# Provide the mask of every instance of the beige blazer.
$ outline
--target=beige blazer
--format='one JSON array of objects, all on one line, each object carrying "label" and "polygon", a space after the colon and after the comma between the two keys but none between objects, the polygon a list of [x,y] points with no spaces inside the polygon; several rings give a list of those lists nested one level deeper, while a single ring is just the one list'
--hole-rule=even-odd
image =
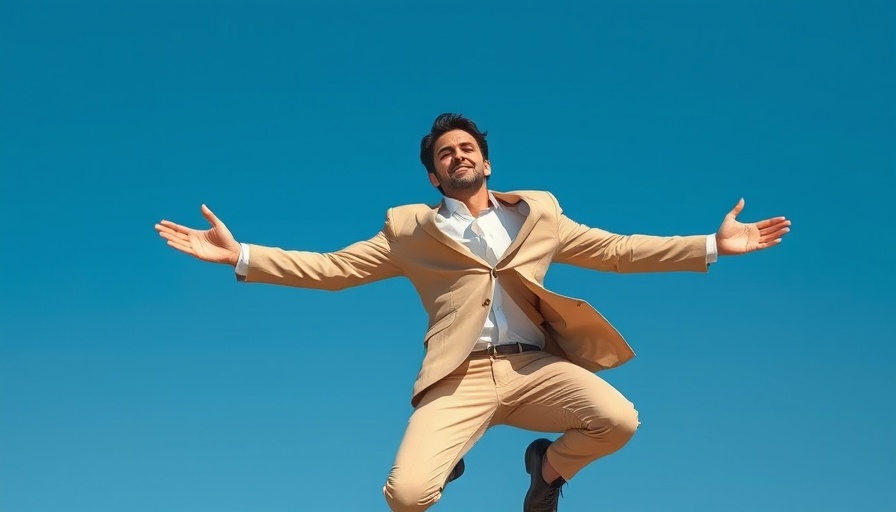
[{"label": "beige blazer", "polygon": [[615,367],[631,359],[635,354],[616,329],[585,301],[552,293],[543,287],[544,274],[553,261],[599,270],[619,272],[707,271],[705,236],[663,237],[640,235],[622,236],[582,225],[566,218],[553,195],[538,190],[509,193],[493,193],[498,200],[512,205],[524,200],[531,210],[515,240],[494,267],[442,232],[433,222],[439,208],[420,204],[389,208],[383,229],[372,238],[331,253],[314,253],[251,245],[247,282],[260,282],[308,288],[336,290],[403,275],[413,283],[429,316],[429,327],[423,339],[425,355],[413,389],[412,405],[416,406],[425,390],[455,369],[468,357],[486,320],[497,281],[533,321],[544,330],[547,351],[592,371]]}]

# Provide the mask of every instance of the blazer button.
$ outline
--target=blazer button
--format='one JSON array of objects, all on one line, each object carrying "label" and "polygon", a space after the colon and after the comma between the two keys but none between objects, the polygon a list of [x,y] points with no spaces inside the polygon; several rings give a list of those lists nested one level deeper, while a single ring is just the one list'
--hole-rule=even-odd
[{"label": "blazer button", "polygon": [[487,307],[491,304],[491,300],[489,299],[485,299],[482,304],[483,307]]},{"label": "blazer button", "polygon": [[492,267],[491,272],[492,277],[497,277],[497,271],[494,267],[493,269]]}]

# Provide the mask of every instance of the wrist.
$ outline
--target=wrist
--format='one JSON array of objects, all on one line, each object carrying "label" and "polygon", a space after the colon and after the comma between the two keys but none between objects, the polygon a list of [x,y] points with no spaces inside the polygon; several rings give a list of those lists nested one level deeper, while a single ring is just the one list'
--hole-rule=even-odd
[{"label": "wrist", "polygon": [[237,243],[234,247],[229,248],[229,253],[227,257],[225,262],[231,266],[236,267],[239,261],[241,252],[241,245]]},{"label": "wrist", "polygon": [[721,238],[717,232],[714,236],[714,241],[716,248],[718,256],[730,255],[731,253],[724,248],[723,242]]}]

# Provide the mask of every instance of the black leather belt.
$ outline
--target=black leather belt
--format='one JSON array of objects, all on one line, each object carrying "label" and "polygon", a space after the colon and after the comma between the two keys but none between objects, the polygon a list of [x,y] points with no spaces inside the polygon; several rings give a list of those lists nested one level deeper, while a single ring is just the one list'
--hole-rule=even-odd
[{"label": "black leather belt", "polygon": [[541,351],[540,347],[534,345],[517,343],[513,343],[511,344],[506,344],[494,345],[482,350],[472,351],[470,356],[488,356],[514,354],[532,351]]}]

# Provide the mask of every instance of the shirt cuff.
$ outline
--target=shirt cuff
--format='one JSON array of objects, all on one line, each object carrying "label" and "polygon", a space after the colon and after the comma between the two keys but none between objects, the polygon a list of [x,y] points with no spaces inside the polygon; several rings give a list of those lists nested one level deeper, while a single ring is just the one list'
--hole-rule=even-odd
[{"label": "shirt cuff", "polygon": [[249,268],[249,246],[244,243],[240,243],[240,251],[237,264],[235,267],[235,272],[238,277],[246,278]]},{"label": "shirt cuff", "polygon": [[712,235],[707,235],[706,242],[706,261],[707,265],[714,263],[718,260],[718,252],[715,235],[711,234]]}]

